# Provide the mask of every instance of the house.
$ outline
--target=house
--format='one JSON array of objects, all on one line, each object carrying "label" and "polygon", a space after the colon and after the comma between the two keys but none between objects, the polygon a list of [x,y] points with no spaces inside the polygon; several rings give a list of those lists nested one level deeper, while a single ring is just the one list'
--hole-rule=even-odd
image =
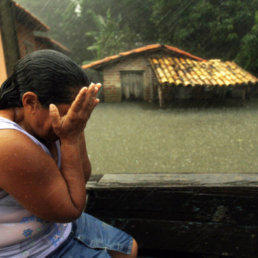
[{"label": "house", "polygon": [[207,98],[222,97],[239,94],[231,90],[236,88],[240,90],[240,94],[243,98],[247,93],[248,87],[256,84],[258,79],[242,69],[233,62],[223,62],[220,60],[208,60],[198,57],[174,47],[168,45],[155,44],[149,45],[102,59],[82,66],[84,70],[93,69],[98,71],[103,87],[103,97],[105,102],[119,102],[123,100],[132,98],[152,102],[158,100],[162,107],[174,99]]},{"label": "house", "polygon": [[20,52],[20,56],[22,57],[31,52],[37,49],[37,43],[34,34],[34,32],[48,32],[50,28],[45,24],[42,22],[35,16],[29,12],[27,10],[17,3],[14,3],[14,11],[16,30],[18,43]]},{"label": "house", "polygon": [[56,41],[55,40],[45,36],[35,36],[36,48],[37,49],[52,49],[57,51],[62,52],[65,54],[69,54],[70,52],[71,51],[60,43]]},{"label": "house", "polygon": [[[50,38],[45,35],[50,29],[48,26],[41,21],[35,16],[23,7],[17,3],[13,1],[14,16],[15,20],[16,34],[20,56],[20,58],[31,52],[36,50],[43,49],[52,49],[63,52],[63,53],[68,54],[70,51],[60,43]],[[2,43],[1,32],[0,35],[0,84],[6,79],[7,75],[5,63],[4,50]],[[36,35],[36,33],[40,33],[40,35]]]}]

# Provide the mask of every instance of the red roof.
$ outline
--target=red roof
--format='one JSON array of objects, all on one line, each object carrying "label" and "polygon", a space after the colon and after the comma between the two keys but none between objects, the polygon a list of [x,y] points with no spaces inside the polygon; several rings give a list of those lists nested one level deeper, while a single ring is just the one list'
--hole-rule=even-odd
[{"label": "red roof", "polygon": [[149,45],[142,47],[138,48],[128,51],[120,53],[117,55],[110,56],[100,60],[82,66],[83,69],[94,68],[96,69],[102,67],[102,66],[111,62],[119,61],[121,59],[125,57],[127,57],[140,54],[142,53],[163,50],[167,52],[179,54],[180,56],[184,56],[191,59],[198,61],[206,61],[206,60],[179,49],[172,46],[167,45],[155,44],[151,44],[153,45]]},{"label": "red roof", "polygon": [[47,32],[50,28],[45,24],[38,19],[37,17],[32,14],[18,3],[14,2],[15,18],[21,23],[33,28],[35,30]]}]

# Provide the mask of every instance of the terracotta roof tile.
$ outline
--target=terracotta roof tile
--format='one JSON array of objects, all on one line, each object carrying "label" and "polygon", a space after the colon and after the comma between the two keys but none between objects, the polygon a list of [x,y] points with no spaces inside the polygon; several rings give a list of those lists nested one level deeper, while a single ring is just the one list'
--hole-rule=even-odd
[{"label": "terracotta roof tile", "polygon": [[103,58],[103,59],[96,61],[93,62],[82,66],[83,69],[93,68],[96,69],[103,67],[105,65],[115,61],[118,61],[123,58],[147,52],[163,50],[169,53],[175,53],[189,58],[190,59],[201,61],[205,61],[205,60],[199,57],[193,55],[187,52],[181,50],[177,48],[171,46],[158,44],[153,44],[138,48],[128,51],[119,53],[119,54]]},{"label": "terracotta roof tile", "polygon": [[151,58],[149,59],[158,80],[162,84],[167,84],[182,85],[186,86],[190,84],[193,86],[197,85],[216,86],[224,86],[246,84],[252,83],[253,84],[258,83],[258,78],[257,78],[241,68],[236,63],[227,61],[227,63],[217,59],[206,61],[198,61],[187,58],[179,58],[168,56],[164,56],[159,58]]}]

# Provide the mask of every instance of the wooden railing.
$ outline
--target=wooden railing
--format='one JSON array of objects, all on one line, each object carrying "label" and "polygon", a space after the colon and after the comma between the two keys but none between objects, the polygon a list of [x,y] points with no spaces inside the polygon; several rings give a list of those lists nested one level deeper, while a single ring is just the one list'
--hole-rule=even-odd
[{"label": "wooden railing", "polygon": [[92,178],[87,185],[88,200],[86,208],[87,212],[133,235],[139,244],[140,255],[148,254],[148,257],[239,257],[245,258],[258,256],[258,174],[228,174],[162,173],[150,174],[113,174],[99,175]]}]

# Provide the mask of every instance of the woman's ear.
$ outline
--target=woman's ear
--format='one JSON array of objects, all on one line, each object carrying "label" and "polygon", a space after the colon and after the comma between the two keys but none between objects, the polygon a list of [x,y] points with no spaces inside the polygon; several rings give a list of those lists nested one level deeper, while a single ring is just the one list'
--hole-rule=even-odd
[{"label": "woman's ear", "polygon": [[39,104],[38,97],[34,92],[28,92],[24,93],[24,94],[22,98],[22,102],[24,109],[30,112],[34,113],[39,108]]}]

